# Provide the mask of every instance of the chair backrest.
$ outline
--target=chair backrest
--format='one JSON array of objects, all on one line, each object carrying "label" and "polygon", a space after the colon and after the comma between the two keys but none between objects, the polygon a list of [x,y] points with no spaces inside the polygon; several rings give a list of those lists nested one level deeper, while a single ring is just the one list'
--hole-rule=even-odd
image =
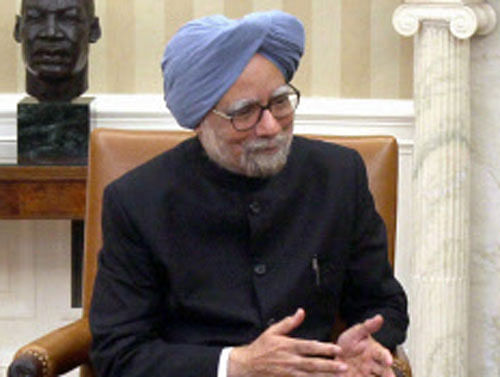
[{"label": "chair backrest", "polygon": [[[101,236],[101,208],[103,191],[106,185],[126,172],[186,139],[193,136],[193,132],[173,131],[148,131],[122,130],[98,128],[92,132],[90,143],[89,166],[87,185],[84,276],[83,301],[84,316],[87,316],[97,267],[97,256],[102,244]],[[389,259],[393,264],[396,221],[397,183],[398,159],[398,148],[396,140],[389,136],[321,136],[315,135],[308,137],[341,144],[357,150],[361,155],[367,167],[370,187],[378,210],[385,222],[387,229],[389,244]]]}]

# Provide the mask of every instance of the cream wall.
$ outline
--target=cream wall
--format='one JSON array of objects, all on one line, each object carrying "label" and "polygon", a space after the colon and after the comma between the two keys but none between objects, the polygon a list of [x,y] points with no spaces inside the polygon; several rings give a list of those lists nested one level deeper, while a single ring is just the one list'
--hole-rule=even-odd
[{"label": "cream wall", "polygon": [[[344,98],[387,98],[404,99],[411,98],[412,86],[412,41],[401,37],[391,27],[392,13],[402,0],[213,0],[95,0],[97,14],[100,18],[104,36],[91,48],[90,67],[90,93],[162,93],[159,62],[166,42],[182,24],[193,18],[215,13],[222,13],[232,18],[240,17],[248,12],[272,9],[281,9],[297,16],[304,22],[307,37],[305,54],[294,82],[306,96],[328,96]],[[2,47],[0,63],[0,93],[24,92],[24,66],[20,56],[20,48],[12,36],[16,12],[19,8],[20,0],[3,0],[0,6],[0,43]]]}]

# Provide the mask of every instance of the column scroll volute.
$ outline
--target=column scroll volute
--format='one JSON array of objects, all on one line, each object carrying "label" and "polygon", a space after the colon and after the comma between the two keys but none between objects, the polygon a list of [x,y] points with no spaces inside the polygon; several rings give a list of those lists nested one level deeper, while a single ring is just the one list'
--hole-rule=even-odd
[{"label": "column scroll volute", "polygon": [[486,2],[467,2],[467,4],[454,2],[447,3],[442,1],[439,3],[429,2],[421,2],[409,1],[396,9],[393,15],[393,25],[397,32],[404,36],[412,36],[417,33],[423,22],[440,23],[446,23],[449,27],[451,33],[458,39],[467,39],[473,36],[474,34],[485,35],[491,32],[496,27],[496,14],[491,5]]}]

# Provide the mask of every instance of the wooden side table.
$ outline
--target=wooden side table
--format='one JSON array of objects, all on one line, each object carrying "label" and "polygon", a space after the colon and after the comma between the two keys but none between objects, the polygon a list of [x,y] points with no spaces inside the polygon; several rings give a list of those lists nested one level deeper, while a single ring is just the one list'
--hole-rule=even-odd
[{"label": "wooden side table", "polygon": [[71,248],[72,262],[71,287],[72,307],[81,307],[84,223],[87,166],[34,166],[0,165],[0,219],[64,219],[71,220]]},{"label": "wooden side table", "polygon": [[83,220],[85,212],[85,199],[87,166],[34,166],[0,165],[0,219],[62,219]]}]

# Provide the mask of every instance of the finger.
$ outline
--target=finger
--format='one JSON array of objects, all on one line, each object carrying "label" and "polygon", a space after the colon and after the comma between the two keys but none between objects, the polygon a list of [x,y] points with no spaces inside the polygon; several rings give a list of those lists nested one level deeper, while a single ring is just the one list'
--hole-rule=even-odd
[{"label": "finger", "polygon": [[375,352],[374,357],[373,357],[375,361],[385,367],[390,367],[393,363],[393,357],[389,350],[382,346],[382,345],[378,344],[379,348]]},{"label": "finger", "polygon": [[381,376],[382,377],[396,377],[394,372],[392,368],[390,367],[388,367]]},{"label": "finger", "polygon": [[372,334],[376,332],[382,327],[384,320],[382,316],[383,315],[378,314],[366,320],[365,320],[362,325],[364,330],[368,333],[366,334]]},{"label": "finger", "polygon": [[342,361],[327,359],[312,357],[305,357],[300,359],[300,363],[297,365],[297,369],[304,371],[308,373],[308,375],[325,374],[338,374],[345,373],[348,369],[348,365]]},{"label": "finger", "polygon": [[291,316],[289,316],[269,327],[266,332],[276,335],[287,335],[301,325],[305,318],[305,312],[301,307]]},{"label": "finger", "polygon": [[383,367],[382,365],[375,363],[373,363],[369,368],[371,375],[378,376],[383,376],[385,375],[385,371],[391,368]]},{"label": "finger", "polygon": [[349,328],[343,332],[339,338],[338,344],[355,344],[360,342],[364,339],[368,338],[370,335],[379,330],[383,323],[383,318],[380,314],[366,320],[362,323],[357,324]]},{"label": "finger", "polygon": [[333,358],[341,354],[342,349],[337,345],[330,343],[309,340],[293,339],[288,339],[295,352],[301,355],[308,356],[319,356],[329,358]]},{"label": "finger", "polygon": [[364,324],[356,324],[343,332],[338,339],[337,344],[343,348],[353,350],[358,348],[363,347],[362,341],[365,341],[369,339],[369,335],[363,325]]},{"label": "finger", "polygon": [[370,375],[384,377],[395,377],[395,375],[391,367],[373,367],[371,370],[371,371]]},{"label": "finger", "polygon": [[378,349],[374,352],[373,357],[374,364],[373,364],[371,369],[374,374],[379,376],[386,377],[393,377],[393,372],[391,366],[393,362],[392,356],[386,348],[381,345],[377,343]]}]

